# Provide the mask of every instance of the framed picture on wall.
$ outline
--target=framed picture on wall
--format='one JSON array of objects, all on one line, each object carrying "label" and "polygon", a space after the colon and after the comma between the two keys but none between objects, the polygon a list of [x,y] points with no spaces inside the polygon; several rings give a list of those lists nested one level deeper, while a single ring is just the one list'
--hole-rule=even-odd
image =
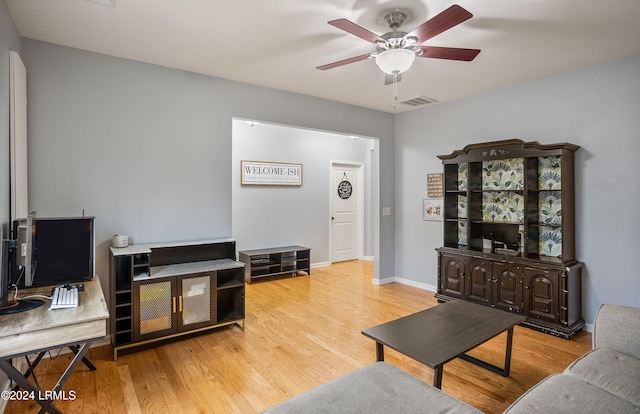
[{"label": "framed picture on wall", "polygon": [[241,185],[261,185],[284,186],[302,186],[302,164],[294,163],[255,161],[241,160]]},{"label": "framed picture on wall", "polygon": [[423,220],[428,221],[443,221],[443,199],[423,199],[422,207],[423,213]]}]

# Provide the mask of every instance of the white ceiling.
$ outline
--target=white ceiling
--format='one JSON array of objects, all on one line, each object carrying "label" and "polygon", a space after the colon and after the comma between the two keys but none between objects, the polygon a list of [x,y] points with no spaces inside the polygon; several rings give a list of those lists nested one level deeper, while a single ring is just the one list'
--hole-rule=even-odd
[{"label": "white ceiling", "polygon": [[390,31],[376,19],[382,11],[397,8],[410,9],[414,18],[400,28],[407,32],[455,3],[474,14],[471,19],[427,41],[423,45],[474,48],[483,50],[472,62],[447,61],[436,59],[417,59],[398,85],[398,102],[422,95],[444,102],[480,92],[552,74],[640,55],[640,0],[323,0],[238,0],[226,1],[204,0],[5,0],[21,36],[94,52],[295,92],[388,112],[411,110],[411,106],[400,104],[393,108],[393,85],[384,86],[384,76],[371,59],[324,71],[316,70],[316,66],[375,51],[372,44],[327,24],[330,19],[346,18],[378,34]]}]

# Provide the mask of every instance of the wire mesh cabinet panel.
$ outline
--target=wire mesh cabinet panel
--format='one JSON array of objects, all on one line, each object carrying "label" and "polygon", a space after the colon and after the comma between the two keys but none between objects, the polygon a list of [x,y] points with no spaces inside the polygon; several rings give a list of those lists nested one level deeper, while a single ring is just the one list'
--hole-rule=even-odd
[{"label": "wire mesh cabinet panel", "polygon": [[215,294],[215,286],[211,286],[215,283],[215,277],[209,274],[192,276],[182,276],[179,281],[180,293],[178,299],[178,316],[180,323],[179,329],[196,329],[200,327],[209,326],[216,322],[214,292]]},{"label": "wire mesh cabinet panel", "polygon": [[134,332],[134,338],[137,342],[165,336],[176,332],[176,294],[175,278],[171,279],[162,279],[143,281],[134,283],[134,318],[137,322],[137,328]]},{"label": "wire mesh cabinet panel", "polygon": [[244,329],[245,308],[244,263],[236,261],[235,243],[231,238],[205,241],[162,243],[155,245],[133,245],[122,248],[110,248],[111,322],[113,351],[115,360],[119,351],[136,347],[143,344],[232,324]]}]

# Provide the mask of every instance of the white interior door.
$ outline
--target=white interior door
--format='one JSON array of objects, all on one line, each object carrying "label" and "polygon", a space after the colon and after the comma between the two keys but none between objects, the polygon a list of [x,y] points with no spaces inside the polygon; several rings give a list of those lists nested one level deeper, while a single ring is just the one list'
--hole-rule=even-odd
[{"label": "white interior door", "polygon": [[331,227],[330,231],[331,237],[331,262],[335,262],[358,259],[360,254],[360,248],[363,237],[362,215],[363,201],[363,188],[360,170],[362,165],[352,165],[332,163],[331,174]]}]

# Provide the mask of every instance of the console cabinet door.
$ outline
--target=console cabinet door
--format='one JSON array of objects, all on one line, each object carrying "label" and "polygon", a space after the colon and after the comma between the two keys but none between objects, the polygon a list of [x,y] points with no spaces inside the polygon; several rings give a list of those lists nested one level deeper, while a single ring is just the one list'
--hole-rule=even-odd
[{"label": "console cabinet door", "polygon": [[468,290],[468,294],[467,299],[480,304],[491,305],[492,297],[492,262],[478,258],[470,258],[467,262],[466,270],[467,274]]},{"label": "console cabinet door", "polygon": [[507,263],[495,262],[493,265],[493,290],[492,301],[496,308],[518,313],[523,313],[523,271],[520,265],[513,263]]},{"label": "console cabinet door", "polygon": [[144,281],[134,282],[134,341],[142,341],[157,338],[172,334],[177,332],[176,305],[176,287],[175,278],[168,278],[164,279],[156,279]]},{"label": "console cabinet door", "polygon": [[179,277],[178,283],[179,290],[178,301],[178,309],[179,331],[187,331],[216,324],[215,288],[215,272],[214,272]]},{"label": "console cabinet door", "polygon": [[561,271],[532,268],[525,268],[524,272],[525,302],[525,314],[530,318],[555,323],[559,323],[558,296],[558,291],[559,275]]},{"label": "console cabinet door", "polygon": [[450,297],[459,298],[465,297],[465,258],[458,256],[454,256],[443,254],[440,257],[439,292]]}]

